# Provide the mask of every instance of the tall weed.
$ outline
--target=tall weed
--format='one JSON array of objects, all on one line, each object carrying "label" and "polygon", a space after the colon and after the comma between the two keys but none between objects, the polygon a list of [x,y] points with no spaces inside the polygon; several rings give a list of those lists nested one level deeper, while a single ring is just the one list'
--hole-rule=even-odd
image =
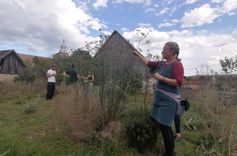
[{"label": "tall weed", "polygon": [[[206,137],[200,140],[200,144],[197,149],[200,150],[200,149],[205,150],[204,154],[205,153],[213,155],[230,155],[234,153],[237,149],[237,128],[236,124],[237,118],[237,105],[233,101],[233,95],[229,91],[231,87],[225,86],[223,90],[218,90],[215,88],[202,88],[196,95],[196,104],[197,108],[200,112],[203,117],[204,121],[203,120],[204,126],[204,130],[214,135],[211,137]],[[208,149],[206,147],[208,143]]]},{"label": "tall weed", "polygon": [[76,85],[66,86],[61,86],[59,89],[58,87],[59,93],[58,97],[56,102],[55,100],[56,114],[56,121],[57,119],[59,125],[65,125],[64,129],[57,127],[57,129],[60,129],[75,140],[83,141],[87,141],[92,137],[93,137],[101,123],[102,114],[101,112],[101,108],[98,101],[99,101],[98,96],[97,96],[93,94],[89,96],[85,93],[85,90],[83,90],[82,86],[75,84]]}]

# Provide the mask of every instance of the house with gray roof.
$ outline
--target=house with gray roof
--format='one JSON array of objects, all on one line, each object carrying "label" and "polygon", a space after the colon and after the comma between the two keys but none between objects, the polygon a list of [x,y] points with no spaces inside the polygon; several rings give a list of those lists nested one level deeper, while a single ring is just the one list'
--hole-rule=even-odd
[{"label": "house with gray roof", "polygon": [[12,49],[10,50],[0,50],[0,74],[19,74],[23,72],[26,67],[26,66],[23,62],[22,60],[15,51],[16,50]]}]

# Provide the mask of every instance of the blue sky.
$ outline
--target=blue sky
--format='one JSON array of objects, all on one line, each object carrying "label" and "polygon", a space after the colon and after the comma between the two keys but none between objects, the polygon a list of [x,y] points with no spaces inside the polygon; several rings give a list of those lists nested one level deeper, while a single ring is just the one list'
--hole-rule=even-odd
[{"label": "blue sky", "polygon": [[0,17],[1,21],[0,28],[0,50],[5,49],[15,49],[18,53],[22,53],[43,56],[51,56],[58,51],[63,39],[70,50],[85,47],[85,41],[94,41],[99,39],[99,29],[102,29],[105,34],[110,35],[115,29],[119,32],[132,43],[136,46],[137,34],[137,30],[147,33],[151,44],[143,44],[139,47],[143,50],[142,54],[147,55],[147,48],[151,54],[159,54],[165,42],[170,41],[176,41],[180,46],[180,56],[184,65],[185,71],[185,75],[196,75],[198,70],[200,74],[212,70],[221,73],[221,69],[218,61],[226,56],[232,56],[237,55],[237,0],[49,0],[0,0]]}]

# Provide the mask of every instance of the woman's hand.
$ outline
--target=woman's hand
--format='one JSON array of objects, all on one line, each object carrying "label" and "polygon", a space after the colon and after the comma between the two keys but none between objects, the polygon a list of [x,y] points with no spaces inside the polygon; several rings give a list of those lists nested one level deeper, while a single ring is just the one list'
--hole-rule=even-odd
[{"label": "woman's hand", "polygon": [[154,73],[156,74],[153,74],[153,77],[158,80],[161,81],[162,81],[167,84],[172,86],[176,86],[174,87],[178,86],[177,80],[175,79],[173,79],[166,77],[163,76],[158,73]]},{"label": "woman's hand", "polygon": [[154,78],[160,81],[164,81],[165,77],[161,75],[158,73],[154,73],[153,76]]},{"label": "woman's hand", "polygon": [[148,59],[146,58],[139,52],[134,48],[132,50],[133,55],[138,57],[145,65],[148,65]]}]

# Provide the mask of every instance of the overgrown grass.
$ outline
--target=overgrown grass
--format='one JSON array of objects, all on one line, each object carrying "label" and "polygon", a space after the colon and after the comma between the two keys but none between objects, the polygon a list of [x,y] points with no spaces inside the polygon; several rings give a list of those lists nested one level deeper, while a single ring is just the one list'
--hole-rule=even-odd
[{"label": "overgrown grass", "polygon": [[216,88],[203,88],[199,93],[196,100],[197,104],[196,106],[199,113],[202,119],[203,128],[206,132],[200,140],[199,145],[197,149],[202,151],[205,155],[232,155],[236,154],[237,148],[237,128],[236,124],[237,118],[237,107],[236,103],[233,103],[233,95],[228,92],[228,86],[226,90],[216,90]]},{"label": "overgrown grass", "polygon": [[[163,143],[161,135],[158,136],[156,145],[153,149],[140,155],[134,148],[129,148],[122,130],[123,125],[115,124],[110,125],[111,121],[104,121],[101,112],[95,90],[95,97],[86,97],[81,86],[57,86],[56,96],[50,101],[45,101],[45,86],[41,81],[37,84],[31,84],[31,85],[15,83],[15,84],[2,83],[0,87],[0,155],[9,156],[68,156],[117,156],[121,155],[128,156],[135,156],[144,155],[148,156],[159,155],[163,150]],[[182,133],[183,139],[176,143],[176,152],[178,156],[186,156],[195,155],[199,156],[208,155],[235,155],[237,150],[236,105],[233,105],[223,92],[219,92],[214,89],[206,88],[199,92],[195,91],[193,95],[190,91],[187,95],[192,101],[191,109],[182,117]],[[133,96],[129,97],[129,101],[127,107],[126,112],[130,112],[144,105],[144,95],[138,94],[135,101]],[[24,105],[33,104],[37,109],[29,114],[24,113]],[[149,94],[146,104],[150,108],[153,98]],[[111,133],[110,137],[100,137],[103,132]],[[113,132],[120,127],[121,130]],[[116,124],[121,121],[115,121]]]}]

